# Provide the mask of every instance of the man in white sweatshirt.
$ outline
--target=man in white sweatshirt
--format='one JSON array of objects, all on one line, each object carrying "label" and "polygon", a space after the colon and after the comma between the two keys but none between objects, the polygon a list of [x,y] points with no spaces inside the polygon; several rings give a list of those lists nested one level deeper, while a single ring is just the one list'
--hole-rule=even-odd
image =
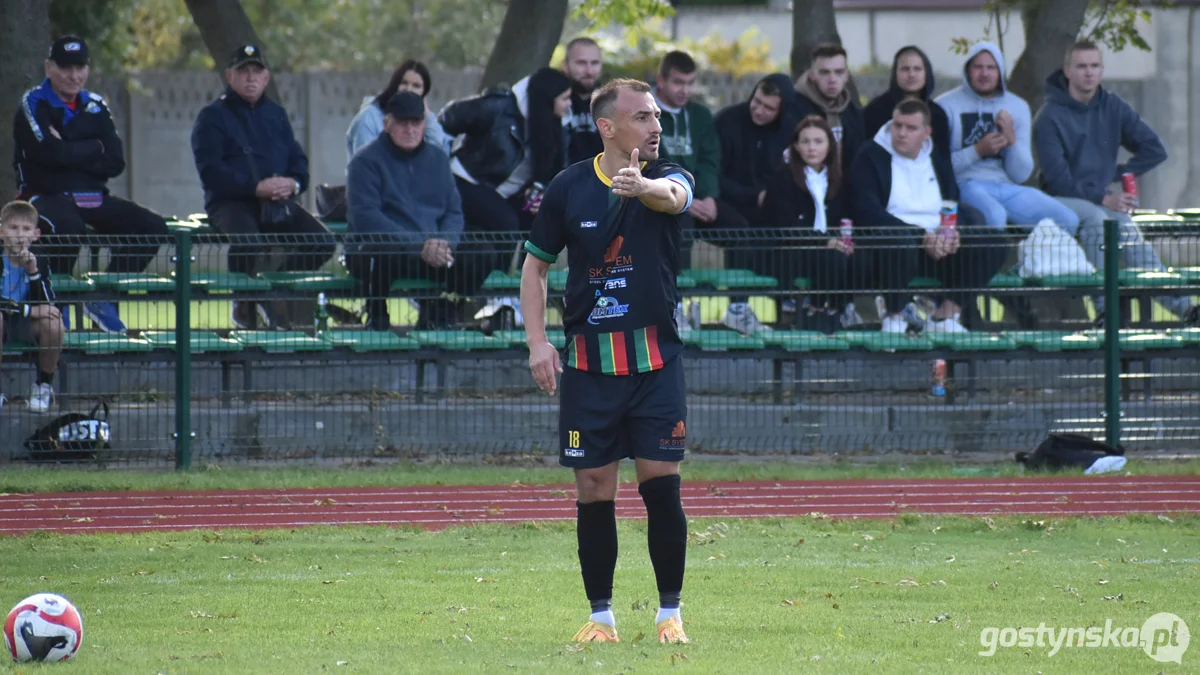
[{"label": "man in white sweatshirt", "polygon": [[[854,187],[855,224],[875,253],[877,276],[874,287],[887,290],[880,311],[883,332],[904,333],[910,328],[935,332],[966,332],[959,319],[961,308],[968,304],[975,289],[983,288],[1003,263],[1008,251],[1005,239],[997,235],[981,235],[954,228],[942,228],[940,212],[944,201],[957,201],[960,193],[951,168],[942,155],[932,153],[931,111],[924,102],[910,99],[900,102],[894,109],[892,121],[882,126],[872,142],[863,146],[851,169],[850,182]],[[932,298],[937,308],[928,319],[922,319],[911,301],[913,293],[906,288],[910,280],[917,276],[935,277],[947,291],[944,296]],[[982,216],[973,208],[960,204],[958,222],[960,226],[982,225]]]},{"label": "man in white sweatshirt", "polygon": [[963,84],[937,98],[936,102],[944,108],[949,119],[951,159],[962,202],[979,210],[990,227],[1004,230],[1009,222],[1020,225],[1032,225],[1048,218],[1072,234],[1078,229],[1079,220],[1074,211],[1038,189],[1021,185],[1030,178],[1034,165],[1031,142],[1032,126],[1028,103],[1006,89],[1003,56],[994,44],[985,41],[977,43],[970,49],[963,71]]}]

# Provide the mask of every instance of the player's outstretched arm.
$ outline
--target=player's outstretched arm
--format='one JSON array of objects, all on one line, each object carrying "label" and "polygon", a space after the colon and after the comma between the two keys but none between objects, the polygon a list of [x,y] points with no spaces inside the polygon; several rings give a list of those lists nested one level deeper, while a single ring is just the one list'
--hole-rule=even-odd
[{"label": "player's outstretched arm", "polygon": [[631,154],[630,165],[621,169],[612,180],[612,192],[620,197],[637,198],[650,209],[669,214],[678,214],[685,210],[689,202],[689,196],[686,189],[678,182],[669,178],[649,179],[642,175],[638,159],[638,151],[635,147]]},{"label": "player's outstretched arm", "polygon": [[557,386],[557,374],[562,372],[561,361],[557,350],[547,340],[545,328],[545,310],[548,294],[547,281],[550,264],[532,255],[527,255],[523,264],[520,287],[521,312],[525,327],[527,344],[530,352],[530,366],[532,375],[539,388],[551,396],[555,393]]}]

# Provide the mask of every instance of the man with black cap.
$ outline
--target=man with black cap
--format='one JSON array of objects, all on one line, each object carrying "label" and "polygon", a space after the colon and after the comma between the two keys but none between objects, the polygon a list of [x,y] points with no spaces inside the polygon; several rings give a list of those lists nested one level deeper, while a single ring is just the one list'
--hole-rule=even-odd
[{"label": "man with black cap", "polygon": [[[132,202],[110,195],[106,182],[125,171],[124,148],[104,99],[84,89],[90,69],[87,42],[70,34],[54,41],[44,65],[46,78],[40,86],[25,93],[14,120],[14,166],[18,174],[18,195],[34,204],[40,214],[39,225],[43,242],[37,255],[44,267],[54,274],[70,275],[79,254],[81,239],[89,225],[102,235],[119,235],[140,240],[120,241],[111,247],[112,255],[106,271],[113,273],[141,273],[157,253],[159,246],[152,238],[166,236],[167,228],[163,217]],[[84,311],[103,332],[122,333],[126,329],[114,304],[94,302],[84,304]]]},{"label": "man with black cap", "polygon": [[[461,295],[472,295],[493,267],[479,259],[463,259],[455,254],[464,228],[462,206],[448,158],[442,149],[424,142],[425,118],[423,99],[415,93],[400,91],[385,105],[384,132],[357,152],[349,164],[347,191],[349,238],[346,261],[352,274],[363,282],[367,293],[368,327],[373,330],[390,330],[386,299],[393,281],[403,277],[423,278],[444,283],[447,291]],[[448,300],[421,301],[417,329],[450,328],[456,323],[455,308]]]},{"label": "man with black cap", "polygon": [[[296,235],[301,243],[289,244],[285,271],[312,271],[321,267],[334,254],[335,244],[326,228],[299,205],[295,198],[309,186],[308,159],[296,139],[284,108],[264,95],[270,80],[269,64],[258,45],[244,45],[232,53],[224,75],[229,86],[224,94],[200,111],[192,132],[192,151],[204,190],[205,207],[213,228],[249,243],[231,243],[228,260],[229,271],[255,275],[258,255],[268,253],[272,242],[256,243],[247,234]],[[256,316],[270,329],[285,329],[290,325],[283,304],[234,302],[233,321],[238,328],[254,329]]]}]

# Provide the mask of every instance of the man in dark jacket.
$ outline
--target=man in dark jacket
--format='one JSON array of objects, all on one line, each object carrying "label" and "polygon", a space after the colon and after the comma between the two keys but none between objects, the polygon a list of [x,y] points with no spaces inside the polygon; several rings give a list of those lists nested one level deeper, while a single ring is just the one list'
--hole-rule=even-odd
[{"label": "man in dark jacket", "polygon": [[823,43],[816,46],[812,53],[812,66],[795,82],[800,118],[815,114],[825,117],[839,143],[841,163],[843,167],[851,166],[860,148],[868,138],[865,133],[862,109],[848,87],[850,76],[845,48],[835,43]]},{"label": "man in dark jacket", "polygon": [[590,112],[591,96],[599,86],[603,67],[601,49],[594,39],[587,37],[576,37],[566,44],[563,69],[571,81],[571,113],[567,123],[569,135],[568,152],[568,165],[581,161],[590,160],[603,151],[603,142]]},{"label": "man in dark jacket", "polygon": [[[491,267],[455,255],[464,227],[461,201],[444,151],[424,142],[425,121],[422,97],[407,91],[394,94],[385,107],[384,132],[356,154],[349,164],[347,192],[349,233],[347,264],[352,274],[363,282],[367,295],[368,327],[373,330],[390,330],[386,299],[393,281],[406,276],[446,282],[448,291],[469,296],[476,291]],[[417,328],[448,327],[454,323],[453,311],[445,300],[422,301]]]},{"label": "man in dark jacket", "polygon": [[[1126,172],[1139,177],[1167,160],[1167,152],[1157,135],[1128,103],[1102,87],[1103,58],[1097,44],[1081,40],[1068,48],[1063,69],[1053,73],[1046,79],[1044,103],[1033,123],[1033,144],[1041,169],[1041,186],[1044,191],[1072,210],[1079,217],[1078,239],[1090,262],[1100,270],[1105,268],[1102,248],[1104,220],[1115,219],[1121,228],[1121,262],[1128,267],[1153,270],[1165,269],[1158,254],[1128,214],[1138,205],[1137,198],[1111,186]],[[1193,305],[1189,297],[1164,295],[1154,298],[1190,326],[1200,325],[1200,305]],[[1125,164],[1118,164],[1118,152],[1121,147],[1133,154]],[[1103,297],[1096,297],[1097,307],[1103,317]]]},{"label": "man in dark jacket", "polygon": [[[205,207],[213,227],[224,234],[233,235],[236,241],[229,246],[228,263],[229,271],[255,275],[258,255],[268,253],[272,242],[254,243],[251,234],[294,235],[303,243],[289,244],[285,271],[311,271],[320,268],[334,253],[335,245],[325,227],[299,205],[295,198],[309,186],[308,161],[293,132],[284,108],[264,96],[270,77],[268,62],[257,45],[246,45],[235,50],[224,74],[229,87],[223,95],[202,109],[194,124],[191,141],[194,159],[204,190]],[[244,329],[255,329],[255,310],[267,328],[284,329],[290,325],[281,303],[234,303],[233,324]]]},{"label": "man in dark jacket", "polygon": [[[918,100],[904,100],[895,108],[892,121],[879,130],[872,143],[865,145],[853,165],[850,178],[855,187],[856,227],[873,242],[878,276],[875,287],[890,290],[879,306],[883,332],[902,333],[911,328],[933,332],[966,332],[959,319],[961,308],[969,303],[972,295],[955,289],[982,288],[999,269],[1008,253],[1004,239],[995,235],[960,234],[960,229],[940,227],[943,202],[956,202],[960,196],[952,165],[947,159],[932,152],[929,106]],[[918,275],[937,278],[949,292],[945,297],[933,299],[936,308],[928,318],[922,317],[906,289],[909,281]],[[960,226],[982,224],[982,214],[959,203],[958,222]]]},{"label": "man in dark jacket", "polygon": [[789,77],[784,74],[773,74],[765,77],[758,82],[748,101],[733,104],[720,112],[716,118],[716,127],[721,146],[721,166],[719,176],[720,193],[723,200],[734,206],[750,224],[757,223],[767,184],[773,173],[782,165],[790,136],[799,120],[793,118],[795,92]]},{"label": "man in dark jacket", "polygon": [[[99,234],[138,237],[140,241],[121,241],[112,247],[113,255],[106,271],[113,273],[141,273],[155,256],[160,245],[151,238],[167,236],[167,228],[164,218],[134,203],[109,194],[106,182],[125,170],[124,148],[104,99],[84,89],[90,71],[87,42],[76,36],[64,36],[54,41],[44,65],[46,78],[41,85],[25,93],[14,120],[14,166],[18,175],[20,197],[33,203],[39,211],[47,241],[38,251],[44,273],[71,274],[80,250],[80,238],[90,224]],[[119,333],[126,331],[115,306],[110,303],[85,303],[84,311],[104,332]]]},{"label": "man in dark jacket", "polygon": [[864,110],[865,138],[872,139],[882,126],[891,120],[895,108],[902,100],[913,99],[925,102],[930,108],[933,146],[933,153],[950,157],[949,121],[945,110],[933,100],[935,80],[930,60],[919,47],[911,45],[900,48],[894,58],[889,89],[868,103]]}]

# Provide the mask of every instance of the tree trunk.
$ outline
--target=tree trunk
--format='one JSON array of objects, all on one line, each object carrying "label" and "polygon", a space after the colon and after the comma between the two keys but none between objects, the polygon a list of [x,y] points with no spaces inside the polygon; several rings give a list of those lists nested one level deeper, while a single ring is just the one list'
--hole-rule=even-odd
[{"label": "tree trunk", "polygon": [[523,77],[548,64],[562,35],[568,8],[568,0],[510,0],[500,31],[484,71],[481,86],[485,88],[501,84],[511,85]]},{"label": "tree trunk", "polygon": [[1054,2],[1027,3],[1022,11],[1021,17],[1025,32],[1025,49],[1016,62],[1008,71],[1007,86],[1010,91],[1026,100],[1034,114],[1040,108],[1043,96],[1043,81],[1046,76],[1061,67],[1067,48],[1076,40],[1083,25],[1089,0],[1054,0]]},{"label": "tree trunk", "polygon": [[6,202],[15,191],[16,177],[12,166],[13,148],[12,124],[24,92],[41,82],[44,77],[43,63],[47,56],[50,44],[49,0],[1,0],[0,5],[0,92],[4,93],[0,101],[0,124],[4,124],[4,131],[0,135],[0,202]]},{"label": "tree trunk", "polygon": [[[223,72],[234,50],[243,45],[253,44],[262,49],[274,72],[285,65],[274,61],[268,45],[263,44],[242,6],[240,0],[185,0],[186,5],[205,45],[213,59],[217,72]],[[267,87],[267,95],[277,102],[280,101],[274,80]]]},{"label": "tree trunk", "polygon": [[811,52],[818,43],[833,42],[841,44],[841,39],[837,29],[833,4],[833,0],[794,0],[792,22],[793,40],[790,58],[791,73],[794,79],[806,72],[811,64]]}]

